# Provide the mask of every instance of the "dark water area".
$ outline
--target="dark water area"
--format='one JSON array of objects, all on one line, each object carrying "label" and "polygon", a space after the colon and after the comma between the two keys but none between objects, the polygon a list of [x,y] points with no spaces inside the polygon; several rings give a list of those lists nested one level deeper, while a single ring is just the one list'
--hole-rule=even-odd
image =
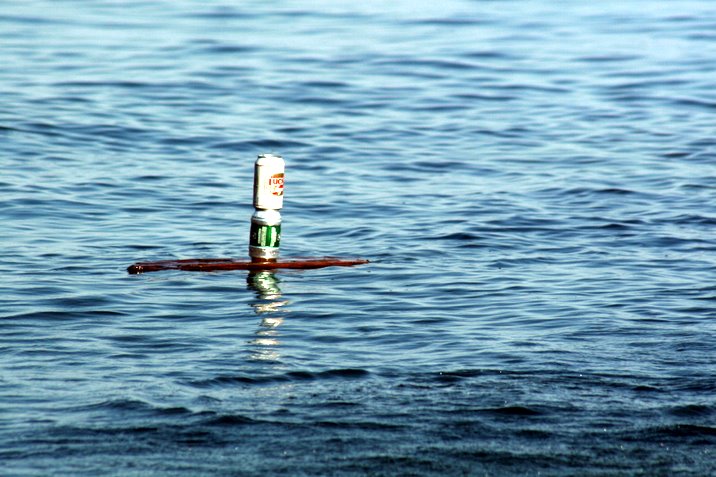
[{"label": "dark water area", "polygon": [[[716,475],[716,3],[704,1],[554,2],[548,1],[338,2],[64,1],[4,0],[0,13],[0,475],[55,475],[594,475]],[[370,258],[368,266],[303,271],[127,274],[126,267],[136,261],[247,256],[254,159],[262,152],[280,153],[287,162],[282,257],[340,256]]]}]

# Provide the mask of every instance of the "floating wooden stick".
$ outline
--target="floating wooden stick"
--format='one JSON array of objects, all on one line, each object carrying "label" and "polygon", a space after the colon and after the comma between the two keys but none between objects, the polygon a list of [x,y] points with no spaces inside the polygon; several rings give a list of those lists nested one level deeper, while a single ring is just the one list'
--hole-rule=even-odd
[{"label": "floating wooden stick", "polygon": [[368,260],[358,259],[343,259],[328,257],[321,258],[297,259],[281,261],[270,261],[260,262],[227,258],[207,259],[166,260],[150,262],[139,262],[128,267],[127,271],[131,274],[136,274],[167,270],[200,271],[205,272],[235,270],[249,270],[253,271],[262,270],[289,269],[315,269],[336,266],[353,266],[368,263]]}]

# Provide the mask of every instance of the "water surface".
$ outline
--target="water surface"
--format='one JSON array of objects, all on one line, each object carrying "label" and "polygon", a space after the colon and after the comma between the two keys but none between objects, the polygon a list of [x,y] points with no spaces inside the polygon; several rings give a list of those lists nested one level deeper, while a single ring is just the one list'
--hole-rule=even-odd
[{"label": "water surface", "polygon": [[[0,10],[0,244],[0,457],[4,475],[704,475],[716,473],[716,333],[715,239],[716,211],[716,6],[706,1],[560,2],[535,1],[343,2],[103,2],[6,0]],[[370,258],[368,266],[308,271],[126,274],[126,266],[142,260],[247,256],[253,159],[261,152],[282,153],[288,164],[281,254],[285,257],[333,255]]]}]

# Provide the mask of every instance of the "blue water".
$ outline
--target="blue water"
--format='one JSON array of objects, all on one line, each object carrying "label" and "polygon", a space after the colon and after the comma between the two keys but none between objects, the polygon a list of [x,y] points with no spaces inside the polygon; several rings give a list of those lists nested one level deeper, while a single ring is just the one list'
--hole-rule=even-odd
[{"label": "blue water", "polygon": [[[716,463],[716,3],[705,1],[562,2],[526,0],[202,2],[3,0],[0,14],[0,475],[192,475],[714,475]],[[126,274],[126,267],[136,261],[247,256],[254,159],[261,152],[280,153],[287,161],[282,257],[330,255],[371,259],[366,266],[308,271]]]}]

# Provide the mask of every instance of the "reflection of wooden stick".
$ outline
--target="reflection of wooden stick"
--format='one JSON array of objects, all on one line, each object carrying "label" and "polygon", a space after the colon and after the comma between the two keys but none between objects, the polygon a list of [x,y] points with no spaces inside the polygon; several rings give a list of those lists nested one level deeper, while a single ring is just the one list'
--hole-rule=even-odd
[{"label": "reflection of wooden stick", "polygon": [[127,271],[131,274],[168,270],[201,271],[205,272],[231,270],[250,270],[254,271],[261,270],[284,269],[314,269],[335,266],[353,266],[368,263],[368,260],[360,259],[343,259],[328,257],[321,258],[297,259],[292,260],[256,262],[226,258],[212,259],[201,259],[167,260],[151,262],[139,262],[128,267]]}]

